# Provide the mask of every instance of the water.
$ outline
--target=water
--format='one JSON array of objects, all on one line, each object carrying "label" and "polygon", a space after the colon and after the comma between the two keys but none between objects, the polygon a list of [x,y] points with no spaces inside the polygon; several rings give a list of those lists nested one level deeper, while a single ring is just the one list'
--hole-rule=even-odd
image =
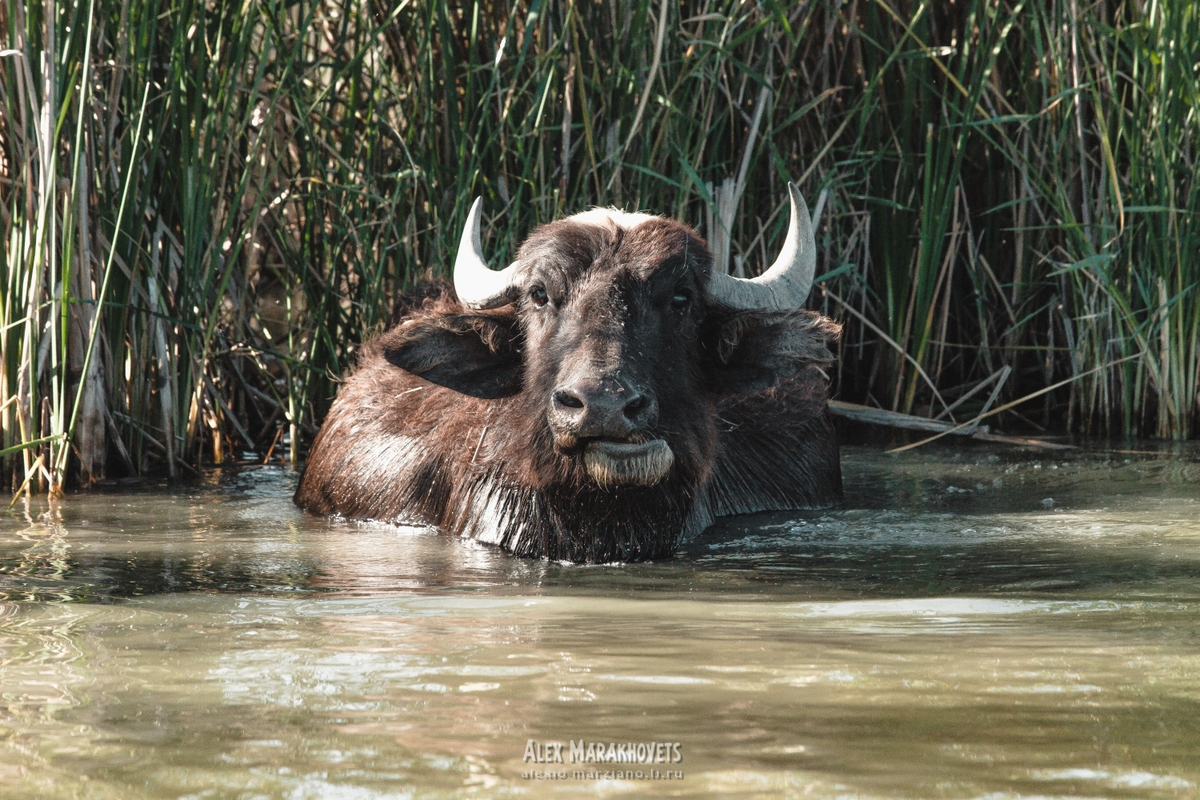
[{"label": "water", "polygon": [[[1170,798],[1200,796],[1200,451],[1042,456],[973,447],[887,456],[866,447],[845,450],[847,508],[827,513],[762,515],[727,520],[665,563],[584,567],[522,560],[422,529],[328,521],[303,515],[289,504],[295,476],[276,467],[215,476],[188,490],[76,496],[54,508],[38,502],[0,517],[0,797],[35,798],[735,797]],[[668,744],[654,764],[571,764],[570,742]],[[561,742],[564,765],[523,761],[529,742]],[[567,770],[567,778],[539,779],[533,771]]]}]

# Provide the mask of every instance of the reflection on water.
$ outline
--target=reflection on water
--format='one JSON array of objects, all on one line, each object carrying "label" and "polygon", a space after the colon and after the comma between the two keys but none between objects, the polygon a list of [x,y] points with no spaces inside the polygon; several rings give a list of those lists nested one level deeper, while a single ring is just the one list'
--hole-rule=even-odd
[{"label": "reflection on water", "polygon": [[[1200,789],[1200,453],[1032,456],[982,449],[921,451],[893,458],[855,447],[846,452],[847,508],[823,513],[763,515],[725,520],[664,563],[586,567],[521,560],[425,529],[330,521],[302,515],[289,504],[295,477],[276,468],[210,476],[207,484],[180,491],[74,497],[57,507],[18,504],[0,523],[0,797],[247,797],[342,798],[499,796],[1195,797]],[[534,765],[521,760],[529,742],[630,743],[679,742],[678,764]],[[681,772],[669,781],[616,773],[636,769]],[[534,780],[523,773],[566,767],[565,780]],[[614,776],[569,775],[599,766]]]}]

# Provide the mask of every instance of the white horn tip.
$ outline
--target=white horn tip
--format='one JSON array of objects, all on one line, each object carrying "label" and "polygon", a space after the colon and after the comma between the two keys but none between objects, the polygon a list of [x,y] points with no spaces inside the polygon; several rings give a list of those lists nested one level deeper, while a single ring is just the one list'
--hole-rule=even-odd
[{"label": "white horn tip", "polygon": [[461,235],[453,273],[453,281],[456,293],[463,304],[474,309],[491,308],[511,302],[513,291],[510,282],[514,274],[514,267],[497,272],[489,268],[483,255],[481,236],[482,198],[477,197],[471,207]]},{"label": "white horn tip", "polygon": [[714,272],[710,279],[710,295],[727,306],[742,308],[755,308],[779,311],[789,311],[803,307],[811,287],[816,264],[815,243],[809,210],[795,182],[788,181],[790,219],[789,226],[781,251],[773,264],[758,277],[751,279],[741,279]]}]

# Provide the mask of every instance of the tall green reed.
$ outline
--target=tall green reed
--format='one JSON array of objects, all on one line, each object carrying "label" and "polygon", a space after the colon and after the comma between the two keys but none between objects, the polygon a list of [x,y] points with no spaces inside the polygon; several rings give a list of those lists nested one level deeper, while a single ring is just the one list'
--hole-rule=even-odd
[{"label": "tall green reed", "polygon": [[1182,438],[1193,433],[1200,387],[1196,157],[1198,21],[1188,4],[961,2],[776,3],[535,0],[529,3],[275,0],[3,0],[0,141],[5,272],[0,324],[0,465],[12,486],[60,487],[68,477],[189,471],[200,463],[274,450],[299,459],[362,340],[385,324],[397,291],[446,273],[465,211],[476,194],[486,197],[489,252],[503,262],[533,225],[596,204],[636,207],[679,216],[711,239],[721,267],[751,275],[772,257],[786,223],[778,213],[790,178],[820,207],[821,280],[811,302],[847,322],[835,381],[842,397],[932,415],[969,412],[988,391],[947,412],[945,407],[1009,366],[1004,399],[1075,376],[1039,408],[1018,407],[1013,423]]}]

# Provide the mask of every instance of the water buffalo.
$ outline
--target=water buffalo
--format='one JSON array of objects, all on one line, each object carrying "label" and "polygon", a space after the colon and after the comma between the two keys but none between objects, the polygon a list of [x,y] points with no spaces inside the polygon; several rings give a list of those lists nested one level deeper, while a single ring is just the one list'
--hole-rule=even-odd
[{"label": "water buffalo", "polygon": [[758,279],[738,279],[713,270],[711,251],[695,231],[675,220],[600,208],[537,227],[520,248],[515,262],[499,272],[489,269],[481,252],[479,199],[470,211],[455,263],[453,291],[446,283],[406,301],[400,322],[366,344],[314,443],[294,501],[308,511],[364,519],[420,521],[527,556],[583,562],[633,561],[669,557],[681,539],[705,529],[717,516],[761,511],[826,507],[841,499],[839,448],[826,410],[828,343],[840,334],[835,322],[803,307],[814,277],[815,246],[808,209],[795,185],[789,184],[791,223],[778,260]]}]

